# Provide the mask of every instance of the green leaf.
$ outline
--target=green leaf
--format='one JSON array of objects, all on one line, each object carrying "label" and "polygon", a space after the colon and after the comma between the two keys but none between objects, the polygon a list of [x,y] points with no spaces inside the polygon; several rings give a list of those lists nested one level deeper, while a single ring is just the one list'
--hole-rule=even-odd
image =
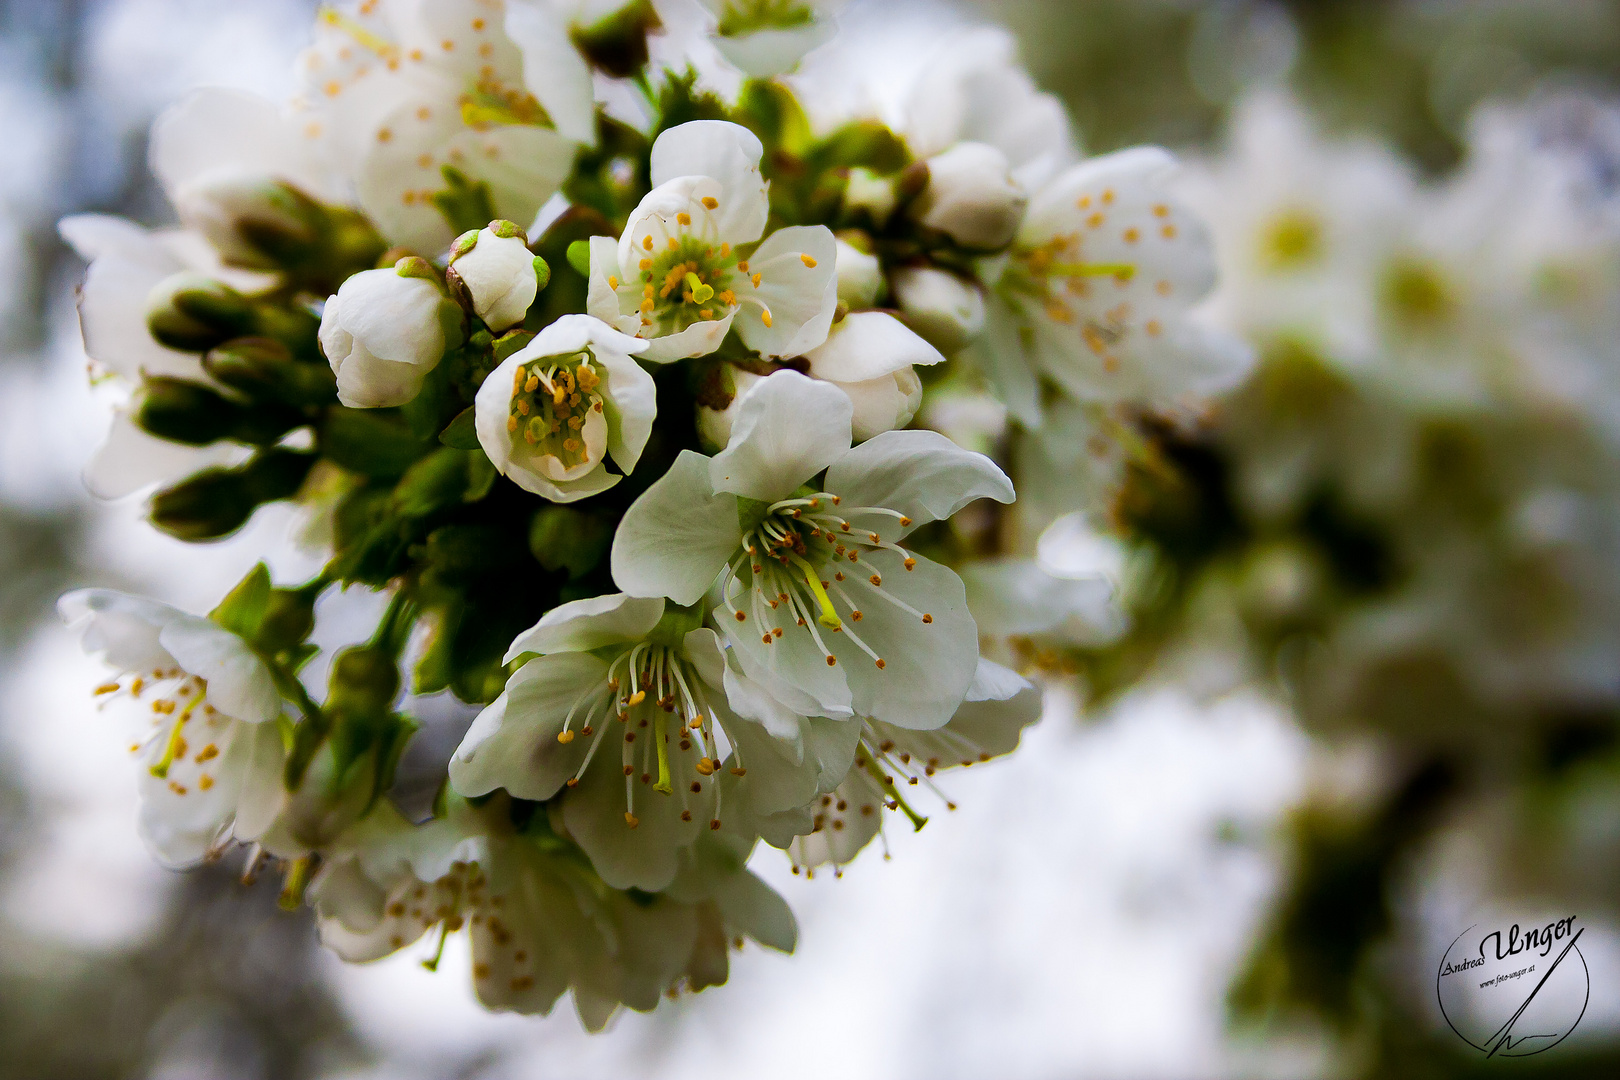
[{"label": "green leaf", "polygon": [[456,416],[439,435],[440,444],[460,450],[469,451],[481,449],[476,430],[476,408],[470,405]]},{"label": "green leaf", "polygon": [[265,563],[260,562],[229,592],[209,615],[210,619],[246,640],[251,641],[256,637],[269,607],[272,590],[270,573]]},{"label": "green leaf", "polygon": [[354,409],[339,406],[328,409],[320,433],[320,448],[324,455],[343,467],[364,475],[385,478],[401,476],[420,457],[433,448],[432,444],[415,436],[397,416],[380,410]]},{"label": "green leaf", "polygon": [[457,234],[482,228],[496,218],[490,187],[484,180],[474,181],[452,166],[444,165],[441,171],[447,187],[431,196],[432,200],[450,226],[452,232]]}]

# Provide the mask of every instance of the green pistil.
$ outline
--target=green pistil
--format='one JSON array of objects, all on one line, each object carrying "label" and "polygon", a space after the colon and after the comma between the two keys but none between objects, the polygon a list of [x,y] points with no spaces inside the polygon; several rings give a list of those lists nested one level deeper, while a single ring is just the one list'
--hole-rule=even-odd
[{"label": "green pistil", "polygon": [[587,461],[583,430],[592,410],[601,411],[599,390],[602,381],[588,354],[583,352],[572,356],[545,358],[519,368],[514,375],[513,393],[509,409],[508,429],[515,446],[524,445],[536,452],[551,455],[570,467]]},{"label": "green pistil", "polygon": [[641,318],[650,325],[656,322],[665,333],[681,332],[697,322],[711,320],[724,313],[711,306],[717,299],[726,304],[732,273],[739,265],[739,255],[733,250],[689,235],[679,238],[675,248],[644,252],[645,260],[653,264],[639,274]]},{"label": "green pistil", "polygon": [[192,712],[202,699],[200,693],[181,713],[174,724],[165,748],[165,753],[159,762],[150,767],[151,776],[161,779],[166,778],[183,742],[182,731]]},{"label": "green pistil", "polygon": [[1133,264],[1119,263],[1072,263],[1064,262],[1048,264],[1049,272],[1067,277],[1112,276],[1126,282],[1135,276],[1136,269]]},{"label": "green pistil", "polygon": [[654,741],[657,753],[658,767],[658,776],[653,789],[666,795],[672,794],[672,786],[668,752],[667,715],[661,706],[654,711]]},{"label": "green pistil", "polygon": [[863,753],[867,770],[882,789],[910,820],[915,831],[919,831],[927,824],[928,818],[919,814],[907,803],[890,778],[883,770],[869,749]]},{"label": "green pistil", "polygon": [[703,304],[712,299],[715,294],[713,287],[700,281],[694,272],[688,272],[685,276],[684,280],[689,290],[694,303]]},{"label": "green pistil", "polygon": [[841,629],[841,620],[834,610],[832,603],[820,580],[816,569],[800,556],[792,552],[786,552],[786,558],[798,567],[807,585],[815,595],[821,608],[817,621],[823,626],[834,630]]}]

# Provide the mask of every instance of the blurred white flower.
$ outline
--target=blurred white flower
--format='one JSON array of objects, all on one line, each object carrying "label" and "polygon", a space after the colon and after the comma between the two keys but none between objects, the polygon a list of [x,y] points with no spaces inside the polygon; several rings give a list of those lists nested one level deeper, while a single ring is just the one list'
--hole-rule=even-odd
[{"label": "blurred white flower", "polygon": [[970,342],[985,329],[986,309],[984,292],[976,285],[955,274],[930,266],[905,266],[892,273],[890,283],[897,303],[907,324],[944,353],[954,353]]},{"label": "blurred white flower", "polygon": [[577,144],[594,141],[589,73],[546,3],[518,1],[508,9],[498,0],[441,0],[417,4],[404,0],[369,0],[320,10],[313,42],[297,62],[302,89],[297,106],[305,136],[323,147],[354,185],[359,205],[390,241],[432,256],[447,247],[454,235],[434,197],[454,193],[445,170],[456,170],[472,185],[485,185],[493,217],[529,222],[569,173]]},{"label": "blurred white flower", "polygon": [[234,840],[253,840],[267,828],[281,795],[282,737],[276,721],[283,705],[269,670],[242,639],[214,623],[151,600],[99,588],[69,592],[59,600],[59,612],[90,654],[97,654],[119,674],[96,690],[102,700],[138,703],[139,733],[130,748],[140,766],[140,834],[156,858],[171,868],[197,865]]},{"label": "blurred white flower", "polygon": [[836,308],[836,245],[826,226],[780,228],[772,233],[745,259],[735,248],[761,240],[769,213],[767,186],[758,169],[763,148],[758,138],[742,126],[722,121],[693,121],[663,132],[652,147],[651,176],[654,187],[633,212],[620,238],[593,237],[590,246],[589,312],[624,332],[649,340],[646,360],[660,363],[713,353],[736,321],[737,334],[747,347],[765,357],[798,356],[824,340]]},{"label": "blurred white flower", "polygon": [[996,147],[976,142],[961,142],[927,160],[928,183],[906,211],[924,226],[941,231],[965,247],[989,251],[1005,247],[1018,229],[1029,197],[1012,177],[1006,156]]},{"label": "blurred white flower", "polygon": [[806,53],[830,39],[837,29],[833,14],[844,5],[845,0],[701,0],[718,20],[712,37],[721,54],[747,76],[763,78],[791,71]]}]

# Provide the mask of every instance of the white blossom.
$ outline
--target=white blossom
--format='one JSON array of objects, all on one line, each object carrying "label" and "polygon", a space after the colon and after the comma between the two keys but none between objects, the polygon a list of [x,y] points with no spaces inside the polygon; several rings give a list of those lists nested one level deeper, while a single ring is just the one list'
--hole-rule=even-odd
[{"label": "white blossom", "polygon": [[63,595],[58,610],[90,654],[97,654],[119,674],[96,689],[103,701],[134,705],[139,732],[129,747],[140,767],[140,834],[157,859],[172,867],[195,866],[232,840],[253,840],[267,828],[281,795],[282,741],[277,722],[283,707],[269,670],[242,639],[212,622],[147,599],[103,589],[85,589]]},{"label": "white blossom", "polygon": [[476,395],[476,428],[481,446],[498,470],[525,489],[557,502],[571,502],[609,489],[623,477],[604,468],[609,457],[625,475],[634,468],[652,430],[656,412],[656,390],[652,377],[632,359],[647,348],[647,342],[619,333],[590,315],[561,316],[489,374]]},{"label": "white blossom", "polygon": [[986,311],[984,293],[978,286],[953,273],[930,266],[906,266],[894,271],[891,276],[891,284],[896,301],[908,325],[944,353],[953,353],[972,341],[985,327]]},{"label": "white blossom", "polygon": [[[704,832],[722,828],[725,801],[718,782],[724,769],[741,776],[754,766],[754,749],[774,741],[773,734],[732,710],[727,691],[740,677],[729,674],[718,635],[667,606],[663,598],[641,599],[616,594],[563,604],[511,643],[507,660],[538,652],[510,678],[502,695],[479,715],[450,763],[451,784],[469,798],[502,788],[517,798],[545,800],[560,794],[560,825],[587,852],[596,871],[612,886],[659,890],[671,884],[683,852]],[[748,791],[755,812],[771,813],[808,800],[815,792],[816,767],[811,760],[807,785],[780,776],[783,750],[769,749],[763,765],[778,765],[773,778],[788,788],[787,795],[756,786]],[[788,739],[800,738],[800,726],[773,713],[767,716]],[[743,706],[758,712],[762,693],[744,685]]]},{"label": "white blossom", "polygon": [[758,138],[742,126],[722,121],[693,121],[662,132],[652,147],[651,172],[654,187],[633,212],[620,239],[598,236],[591,239],[588,311],[603,321],[652,343],[643,358],[658,363],[713,353],[734,324],[745,346],[765,357],[798,356],[824,341],[836,308],[836,244],[826,226],[794,226],[773,231],[746,257],[737,249],[761,240],[769,213],[767,186],[758,169],[763,148]]},{"label": "white blossom", "polygon": [[151,167],[185,226],[203,235],[231,265],[271,269],[262,252],[242,234],[240,226],[246,219],[274,223],[293,233],[306,232],[310,225],[287,206],[288,199],[275,186],[286,183],[304,195],[333,203],[345,202],[346,190],[317,147],[304,135],[295,119],[269,101],[244,91],[203,87],[164,111],[153,125],[149,155]]},{"label": "white blossom", "polygon": [[498,333],[522,322],[538,291],[535,257],[528,247],[525,231],[511,222],[499,221],[458,240],[452,251],[447,277],[459,280],[466,289],[478,317]]},{"label": "white blossom", "polygon": [[990,306],[986,348],[979,354],[988,364],[986,373],[1016,416],[1032,422],[1035,375],[1043,376],[1078,401],[1132,401],[1171,405],[1232,385],[1247,371],[1253,359],[1245,345],[1188,317],[1188,308],[1212,289],[1216,275],[1213,250],[1203,225],[1170,196],[1165,185],[1176,164],[1161,148],[1142,147],[1094,158],[1068,169],[1034,195],[1009,257],[990,270],[994,301]]},{"label": "white blossom", "polygon": [[[836,869],[849,862],[882,830],[884,810],[903,810],[916,829],[928,820],[908,802],[907,791],[920,785],[939,793],[932,778],[943,769],[971,766],[1014,751],[1024,728],[1041,717],[1041,690],[1008,668],[980,659],[961,705],[945,726],[929,731],[909,730],[869,719],[862,726],[859,746],[847,775],[835,789],[817,799],[810,828],[787,847],[796,873],[830,863]],[[941,795],[949,811],[956,806]]]},{"label": "white blossom", "polygon": [[458,313],[433,279],[410,260],[402,260],[397,267],[365,271],[349,277],[325,304],[319,333],[320,345],[336,375],[339,401],[350,407],[369,408],[398,406],[416,397],[426,376],[442,359],[447,343],[445,323]]},{"label": "white blossom", "polygon": [[[219,266],[218,255],[199,234],[180,230],[147,230],[123,219],[100,215],[74,215],[60,221],[59,233],[90,266],[78,294],[78,310],[85,351],[93,362],[119,378],[127,388],[137,385],[143,373],[210,383],[197,355],[170,349],[154,340],[147,328],[148,297],[169,277],[187,271],[207,272],[246,285],[254,278]],[[86,465],[84,478],[89,491],[101,498],[117,498],[230,460],[238,449],[222,443],[199,447],[170,442],[148,434],[134,423],[132,405],[116,407],[107,437]]]},{"label": "white blossom", "polygon": [[929,182],[907,209],[908,214],[923,225],[942,232],[965,247],[989,251],[1005,247],[1017,231],[1029,197],[1012,176],[1006,156],[999,149],[983,143],[961,142],[927,160]]},{"label": "white blossom", "polygon": [[874,308],[882,295],[885,285],[881,262],[876,255],[859,249],[840,236],[836,241],[837,299],[853,310]]},{"label": "white blossom", "polygon": [[902,548],[898,542],[920,524],[945,518],[982,496],[1010,503],[1013,486],[988,458],[961,450],[934,432],[889,431],[851,449],[851,403],[843,390],[784,369],[759,382],[743,398],[728,448],[712,458],[684,450],[669,471],[629,508],[613,540],[612,567],[615,582],[630,595],[668,597],[681,604],[695,603],[714,585],[720,598],[714,612],[743,671],[788,708],[805,715],[870,715],[905,727],[928,728],[943,724],[962,700],[977,654],[977,635],[955,572]]},{"label": "white blossom", "polygon": [[315,25],[315,41],[297,62],[302,88],[298,103],[306,137],[327,148],[336,166],[352,179],[360,206],[388,240],[430,256],[447,247],[454,235],[433,198],[447,189],[446,167],[488,187],[495,217],[528,222],[570,172],[576,144],[595,141],[589,72],[547,4],[532,0],[505,5],[499,0],[368,0],[362,4],[323,8]]}]

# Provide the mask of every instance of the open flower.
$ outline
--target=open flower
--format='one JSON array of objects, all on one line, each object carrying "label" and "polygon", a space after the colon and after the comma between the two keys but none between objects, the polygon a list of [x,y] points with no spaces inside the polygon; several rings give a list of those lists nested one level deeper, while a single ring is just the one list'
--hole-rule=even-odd
[{"label": "open flower", "polygon": [[447,344],[446,323],[458,320],[459,312],[451,305],[422,259],[404,258],[394,268],[370,270],[351,276],[327,301],[319,330],[320,344],[336,376],[339,401],[348,407],[369,408],[399,406],[416,397],[428,373],[442,360]]},{"label": "open flower", "polygon": [[476,396],[476,425],[480,444],[497,469],[523,488],[557,502],[571,502],[608,489],[622,478],[604,468],[608,455],[626,475],[633,469],[651,432],[656,412],[656,390],[652,377],[631,358],[648,344],[619,333],[590,315],[563,315],[500,365],[485,379]]},{"label": "open flower", "polygon": [[127,699],[138,704],[142,730],[129,746],[140,765],[141,835],[154,855],[168,867],[185,867],[201,862],[231,839],[254,839],[268,826],[281,797],[282,741],[276,722],[283,708],[269,670],[241,638],[214,623],[151,600],[103,589],[86,589],[64,594],[58,605],[61,616],[80,637],[86,652],[98,654],[120,673],[95,691],[104,700]]},{"label": "open flower", "polygon": [[816,802],[812,827],[788,846],[795,873],[828,863],[837,868],[851,861],[870,840],[882,831],[883,810],[902,810],[917,829],[927,820],[907,801],[905,789],[925,785],[952,809],[956,806],[937,791],[932,779],[939,771],[957,766],[968,767],[1014,751],[1024,728],[1041,717],[1041,694],[1039,688],[1009,669],[981,658],[961,706],[944,727],[930,731],[907,730],[869,719],[863,726],[855,758],[843,782]]},{"label": "open flower", "polygon": [[694,603],[719,582],[716,615],[744,672],[790,709],[805,715],[870,715],[904,727],[925,729],[943,725],[962,701],[978,654],[976,631],[956,573],[903,548],[899,541],[921,524],[946,518],[981,496],[1011,503],[1012,483],[986,456],[962,450],[935,432],[889,431],[851,449],[851,402],[839,388],[784,369],[761,381],[744,395],[728,447],[712,459],[687,450],[628,510],[614,538],[611,559],[614,581],[631,596],[666,596],[680,604]]},{"label": "open flower", "polygon": [[[501,696],[478,716],[450,764],[450,781],[458,793],[472,798],[502,787],[515,797],[544,801],[567,789],[560,802],[560,821],[608,885],[659,891],[675,879],[681,851],[695,843],[701,832],[721,829],[723,800],[718,784],[723,766],[744,774],[753,757],[739,743],[738,731],[754,721],[742,720],[728,707],[724,653],[716,633],[697,626],[698,616],[666,607],[665,601],[614,594],[561,605],[512,642],[506,659],[539,652],[512,676]],[[620,754],[603,751],[603,742],[618,747]]]},{"label": "open flower", "polygon": [[824,341],[836,309],[836,241],[826,226],[782,228],[772,233],[746,258],[738,248],[761,240],[769,213],[767,187],[758,167],[764,149],[756,135],[739,125],[720,121],[692,121],[661,133],[650,152],[653,189],[638,205],[619,240],[599,235],[591,239],[588,311],[612,326],[652,342],[643,358],[660,363],[714,352],[736,320],[737,333],[748,348],[766,357],[798,356]]},{"label": "open flower", "polygon": [[1044,375],[1076,400],[1110,402],[1126,400],[1165,405],[1236,382],[1252,362],[1249,350],[1236,339],[1209,330],[1187,316],[1188,308],[1210,290],[1216,277],[1213,251],[1205,228],[1167,193],[1166,182],[1175,160],[1162,148],[1140,147],[1089,160],[1066,170],[1033,197],[1011,253],[994,285],[987,330],[987,374],[1015,415],[1029,423],[1035,420],[1034,374]]},{"label": "open flower", "polygon": [[337,165],[353,180],[360,206],[390,241],[431,255],[447,247],[454,235],[434,199],[451,188],[447,169],[460,173],[469,183],[486,185],[495,216],[527,223],[569,174],[576,144],[594,142],[594,110],[588,69],[545,4],[517,0],[507,7],[498,0],[436,0],[432,3],[369,0],[362,4],[323,8],[315,26],[315,42],[299,59],[305,136],[327,147]]}]

